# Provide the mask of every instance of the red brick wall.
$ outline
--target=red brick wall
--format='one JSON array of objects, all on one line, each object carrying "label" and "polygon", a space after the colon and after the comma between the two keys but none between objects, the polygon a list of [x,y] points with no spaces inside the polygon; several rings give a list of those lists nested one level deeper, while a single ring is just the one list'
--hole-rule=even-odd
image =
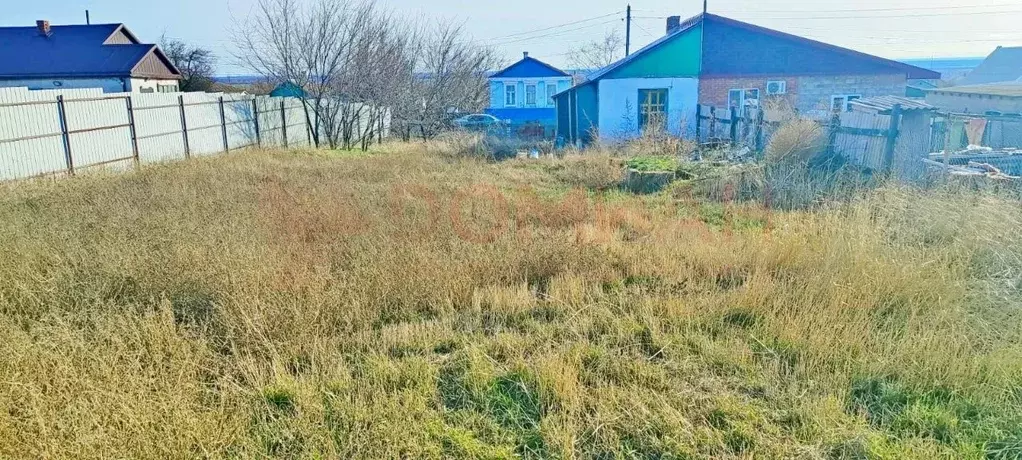
[{"label": "red brick wall", "polygon": [[789,103],[794,104],[798,93],[798,78],[778,76],[773,77],[731,78],[723,78],[705,77],[700,79],[699,94],[699,104],[720,108],[728,108],[728,92],[733,89],[759,89],[762,101],[767,101],[766,86],[768,81],[783,80],[787,82],[786,95],[782,96],[769,96],[773,98],[785,98]]}]

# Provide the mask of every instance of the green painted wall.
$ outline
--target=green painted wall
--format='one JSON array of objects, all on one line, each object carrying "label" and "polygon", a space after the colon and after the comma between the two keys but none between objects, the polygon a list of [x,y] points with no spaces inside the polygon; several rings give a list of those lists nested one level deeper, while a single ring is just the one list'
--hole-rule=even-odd
[{"label": "green painted wall", "polygon": [[630,62],[604,76],[603,78],[632,78],[655,77],[695,77],[699,75],[701,68],[701,54],[702,25],[699,25],[670,39],[658,47],[635,58]]},{"label": "green painted wall", "polygon": [[577,119],[578,135],[582,140],[584,144],[589,142],[593,132],[599,126],[598,119],[599,109],[598,111],[597,84],[592,83],[577,87]]}]

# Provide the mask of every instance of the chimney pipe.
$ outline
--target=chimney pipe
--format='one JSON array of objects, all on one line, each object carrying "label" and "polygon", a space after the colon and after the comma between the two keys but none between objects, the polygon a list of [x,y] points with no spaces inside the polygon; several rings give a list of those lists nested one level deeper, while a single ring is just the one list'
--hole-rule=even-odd
[{"label": "chimney pipe", "polygon": [[527,58],[529,57],[529,53],[526,51],[524,52],[523,53],[523,58]]},{"label": "chimney pipe", "polygon": [[47,37],[51,36],[51,31],[50,24],[48,20],[37,20],[36,23],[37,29],[40,35]]},{"label": "chimney pipe", "polygon": [[681,22],[681,16],[671,16],[667,18],[666,25],[666,33],[669,35],[676,31],[676,30],[680,28]]}]

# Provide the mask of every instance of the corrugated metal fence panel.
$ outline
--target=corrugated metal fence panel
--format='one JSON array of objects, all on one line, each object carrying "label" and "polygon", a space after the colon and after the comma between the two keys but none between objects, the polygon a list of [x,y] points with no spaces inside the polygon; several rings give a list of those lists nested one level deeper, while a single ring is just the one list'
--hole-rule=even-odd
[{"label": "corrugated metal fence panel", "polygon": [[240,97],[234,98],[224,97],[224,116],[226,124],[226,129],[229,148],[234,149],[255,146],[257,141],[253,116],[253,109],[252,98],[248,97]]},{"label": "corrugated metal fence panel", "polygon": [[181,108],[179,104],[179,93],[147,93],[131,95],[132,101],[140,161],[146,163],[178,160],[186,157],[185,143],[181,128]]},{"label": "corrugated metal fence panel", "polygon": [[[126,168],[135,165],[135,146],[132,141],[132,120],[139,162],[145,163],[183,159],[189,154],[194,156],[217,154],[227,149],[237,149],[256,145],[260,140],[265,147],[299,147],[312,145],[310,124],[302,101],[298,99],[200,93],[103,93],[101,89],[78,89],[31,91],[24,88],[0,88],[0,180],[11,180],[49,174],[66,174],[69,170],[57,96],[63,96],[65,121],[74,171],[95,166]],[[360,131],[369,120],[367,112],[355,128]],[[182,111],[187,129],[187,141],[182,129]],[[254,111],[258,111],[258,136],[257,131]],[[351,106],[349,113],[358,109]]]},{"label": "corrugated metal fence panel", "polygon": [[[21,88],[2,88],[0,92],[0,180],[7,180],[63,171],[66,169],[66,165],[56,99],[56,95],[45,92],[29,92]],[[30,102],[31,105],[12,106],[7,104]]]},{"label": "corrugated metal fence panel", "polygon": [[266,97],[268,98],[258,98],[257,103],[259,115],[259,126],[262,145],[266,147],[283,146],[281,124],[280,98]]},{"label": "corrugated metal fence panel", "polygon": [[65,110],[67,117],[67,126],[75,170],[103,164],[110,165],[123,162],[125,167],[131,165],[134,157],[130,133],[127,95],[105,95],[97,98],[90,98],[65,97]]},{"label": "corrugated metal fence panel", "polygon": [[220,116],[219,95],[203,93],[184,93],[185,99],[185,111],[187,120],[189,141],[192,156],[200,156],[224,152],[223,139]]},{"label": "corrugated metal fence panel", "polygon": [[293,147],[298,146],[306,146],[310,145],[308,127],[306,122],[305,111],[301,100],[293,98],[285,98],[285,110],[287,123],[288,141],[289,146]]}]

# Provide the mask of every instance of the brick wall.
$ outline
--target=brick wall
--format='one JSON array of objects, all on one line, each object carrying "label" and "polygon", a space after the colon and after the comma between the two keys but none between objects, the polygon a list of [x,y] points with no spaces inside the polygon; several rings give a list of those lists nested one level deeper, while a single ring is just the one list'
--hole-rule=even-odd
[{"label": "brick wall", "polygon": [[[759,89],[764,102],[771,98],[781,99],[805,114],[815,110],[829,111],[832,95],[858,95],[865,97],[888,95],[904,96],[907,82],[904,73],[896,75],[860,75],[842,76],[800,77],[768,76],[747,78],[721,78],[709,77],[700,79],[699,100],[700,104],[724,108],[728,107],[728,94],[731,89]],[[787,91],[785,96],[766,96],[766,82],[774,80],[786,80]]]},{"label": "brick wall", "polygon": [[759,89],[761,98],[767,99],[766,86],[768,81],[782,80],[786,82],[787,94],[783,96],[769,96],[773,98],[785,99],[790,103],[794,104],[796,100],[794,95],[798,92],[798,79],[794,77],[774,76],[776,77],[724,78],[709,77],[700,79],[699,98],[699,104],[722,108],[727,108],[729,91],[733,89]]},{"label": "brick wall", "polygon": [[831,97],[835,95],[859,95],[863,98],[888,95],[905,96],[907,81],[904,74],[892,75],[858,75],[844,76],[798,77],[798,90],[796,106],[800,112],[807,113],[815,111],[829,112],[831,108]]}]

